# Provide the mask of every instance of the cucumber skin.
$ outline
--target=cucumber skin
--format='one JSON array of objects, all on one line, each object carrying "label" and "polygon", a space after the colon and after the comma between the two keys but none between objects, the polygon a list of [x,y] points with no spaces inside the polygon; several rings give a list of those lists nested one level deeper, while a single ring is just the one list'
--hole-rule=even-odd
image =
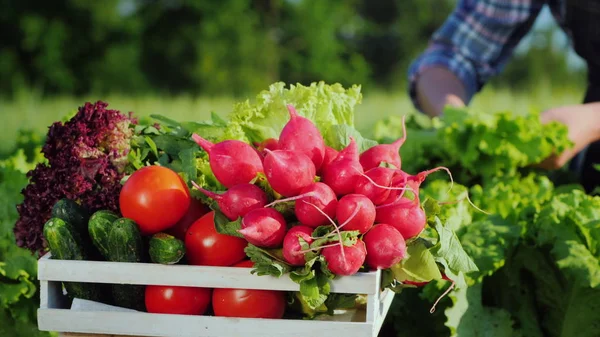
[{"label": "cucumber skin", "polygon": [[[143,249],[142,238],[138,226],[133,220],[125,218],[120,218],[114,222],[110,231],[108,238],[108,260],[115,262],[127,262],[134,263],[143,261]],[[141,285],[119,284],[112,284],[112,291],[113,298],[116,305],[122,307],[140,311],[145,311],[145,286]]]},{"label": "cucumber skin", "polygon": [[[52,218],[45,223],[43,232],[51,252],[53,258],[60,260],[87,260],[87,254],[83,248],[81,239],[77,232],[70,224],[59,218]],[[107,302],[100,285],[92,283],[70,282],[63,282],[68,294],[71,299],[75,297],[94,301]]]},{"label": "cucumber skin", "polygon": [[120,217],[112,211],[101,210],[94,213],[90,218],[88,224],[88,231],[94,245],[106,260],[109,258],[108,247],[108,240],[109,234],[113,224]]},{"label": "cucumber skin", "polygon": [[56,202],[53,207],[51,213],[53,218],[59,218],[70,224],[75,231],[79,234],[82,246],[87,255],[86,260],[102,260],[102,255],[99,250],[97,250],[89,234],[88,227],[88,223],[90,216],[89,212],[85,207],[78,204],[71,199],[63,198]]},{"label": "cucumber skin", "polygon": [[182,259],[186,251],[184,242],[171,235],[164,233],[157,233],[149,240],[149,254],[152,262],[162,264],[176,264]]},{"label": "cucumber skin", "polygon": [[75,202],[69,199],[63,198],[55,203],[52,209],[52,217],[61,219],[73,226],[75,230],[81,233],[87,232],[87,225],[89,217],[89,213],[86,209]]}]

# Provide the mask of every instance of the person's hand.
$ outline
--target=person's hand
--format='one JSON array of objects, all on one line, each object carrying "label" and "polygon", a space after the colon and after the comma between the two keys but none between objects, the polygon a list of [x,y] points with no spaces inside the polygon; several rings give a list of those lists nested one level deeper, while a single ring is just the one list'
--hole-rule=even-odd
[{"label": "person's hand", "polygon": [[591,103],[587,104],[566,106],[550,109],[542,113],[541,120],[544,124],[552,121],[556,121],[565,124],[568,128],[568,137],[575,145],[559,154],[554,154],[542,162],[539,166],[546,169],[558,169],[562,167],[579,152],[592,142],[600,139],[600,103]]}]

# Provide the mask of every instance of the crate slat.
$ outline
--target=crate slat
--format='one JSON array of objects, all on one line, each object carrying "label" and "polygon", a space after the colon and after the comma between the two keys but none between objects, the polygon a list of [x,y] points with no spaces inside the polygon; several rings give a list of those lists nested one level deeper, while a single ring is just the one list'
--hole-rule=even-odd
[{"label": "crate slat", "polygon": [[[145,263],[57,260],[50,259],[49,252],[38,261],[38,280],[44,281],[90,282],[97,283],[156,285],[191,286],[217,288],[234,288],[291,291],[299,291],[299,285],[295,283],[286,274],[279,278],[268,276],[258,276],[250,273],[251,268],[216,267],[208,266],[168,265]],[[332,281],[332,292],[340,293],[376,294],[379,290],[377,286],[380,272],[357,273],[351,277],[341,277]]]},{"label": "crate slat", "polygon": [[233,318],[155,314],[140,313],[104,312],[82,312],[65,309],[39,309],[38,314],[38,324],[42,327],[51,326],[57,331],[65,331],[81,333],[126,335],[160,337],[215,337],[238,336],[283,337],[296,336],[300,337],[319,336],[327,335],[332,336],[359,337],[371,336],[373,327],[371,324],[351,322],[329,322],[321,321]]}]

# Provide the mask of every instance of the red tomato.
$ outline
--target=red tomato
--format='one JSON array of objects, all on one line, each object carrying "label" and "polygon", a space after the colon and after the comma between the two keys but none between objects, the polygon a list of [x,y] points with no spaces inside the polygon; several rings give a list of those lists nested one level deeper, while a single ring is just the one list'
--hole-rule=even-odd
[{"label": "red tomato", "polygon": [[185,240],[186,251],[186,255],[190,264],[195,265],[222,266],[230,266],[246,258],[246,255],[244,250],[247,245],[247,241],[241,238],[218,233],[215,228],[214,221],[214,210],[203,216],[191,225],[187,232]]},{"label": "red tomato", "polygon": [[142,235],[149,235],[157,233],[171,227],[179,221],[188,210],[191,200],[189,189],[181,177],[173,171],[167,168],[159,166],[148,166],[135,171],[128,179],[122,188],[119,201],[121,213],[125,217],[134,220],[140,228]]},{"label": "red tomato", "polygon": [[211,298],[211,288],[167,286],[160,286],[148,285],[145,290],[145,300],[146,308],[149,313],[176,314],[187,315],[203,315],[207,310],[210,304]]},{"label": "red tomato", "polygon": [[254,265],[254,263],[250,260],[244,260],[234,265],[233,267],[239,267],[248,268],[252,268]]},{"label": "red tomato", "polygon": [[[215,316],[251,318],[267,318],[278,319],[282,318],[285,312],[286,302],[285,292],[280,291],[264,290],[236,289],[215,288],[213,292],[212,301]],[[253,267],[252,261],[248,260],[236,264],[232,267]]]},{"label": "red tomato", "polygon": [[210,209],[199,200],[192,198],[190,206],[188,210],[184,216],[172,227],[167,230],[167,233],[172,235],[181,240],[185,241],[185,235],[189,227],[197,220],[210,211]]}]

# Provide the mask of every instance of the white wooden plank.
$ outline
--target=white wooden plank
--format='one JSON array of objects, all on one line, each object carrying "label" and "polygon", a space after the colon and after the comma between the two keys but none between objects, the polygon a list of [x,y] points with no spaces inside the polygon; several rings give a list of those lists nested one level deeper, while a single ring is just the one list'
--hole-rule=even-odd
[{"label": "white wooden plank", "polygon": [[156,337],[224,337],[245,336],[268,337],[310,337],[314,336],[343,337],[364,337],[373,336],[373,325],[366,323],[344,322],[331,322],[300,320],[245,319],[201,316],[166,315],[158,314],[136,313],[90,312],[79,312],[57,309],[41,309],[38,313],[38,323],[41,331],[56,331],[65,332],[147,336]]},{"label": "white wooden plank", "polygon": [[[262,276],[252,275],[249,268],[176,265],[165,265],[146,263],[135,263],[84,261],[58,260],[49,259],[49,253],[38,261],[38,279],[50,281],[64,281],[153,285],[191,286],[217,288],[235,288],[289,291],[299,291],[299,286],[286,275],[282,277]],[[374,294],[378,292],[380,272],[361,273],[350,276],[340,277],[332,282],[332,293],[347,293]]]},{"label": "white wooden plank", "polygon": [[48,285],[49,281],[40,281],[39,291],[40,297],[40,308],[44,309],[51,308],[53,307],[48,305]]},{"label": "white wooden plank", "polygon": [[374,333],[376,336],[379,332],[384,322],[392,303],[395,296],[394,292],[388,289],[387,288],[384,292],[383,300],[380,302],[379,317],[375,320],[373,328],[374,329]]}]

